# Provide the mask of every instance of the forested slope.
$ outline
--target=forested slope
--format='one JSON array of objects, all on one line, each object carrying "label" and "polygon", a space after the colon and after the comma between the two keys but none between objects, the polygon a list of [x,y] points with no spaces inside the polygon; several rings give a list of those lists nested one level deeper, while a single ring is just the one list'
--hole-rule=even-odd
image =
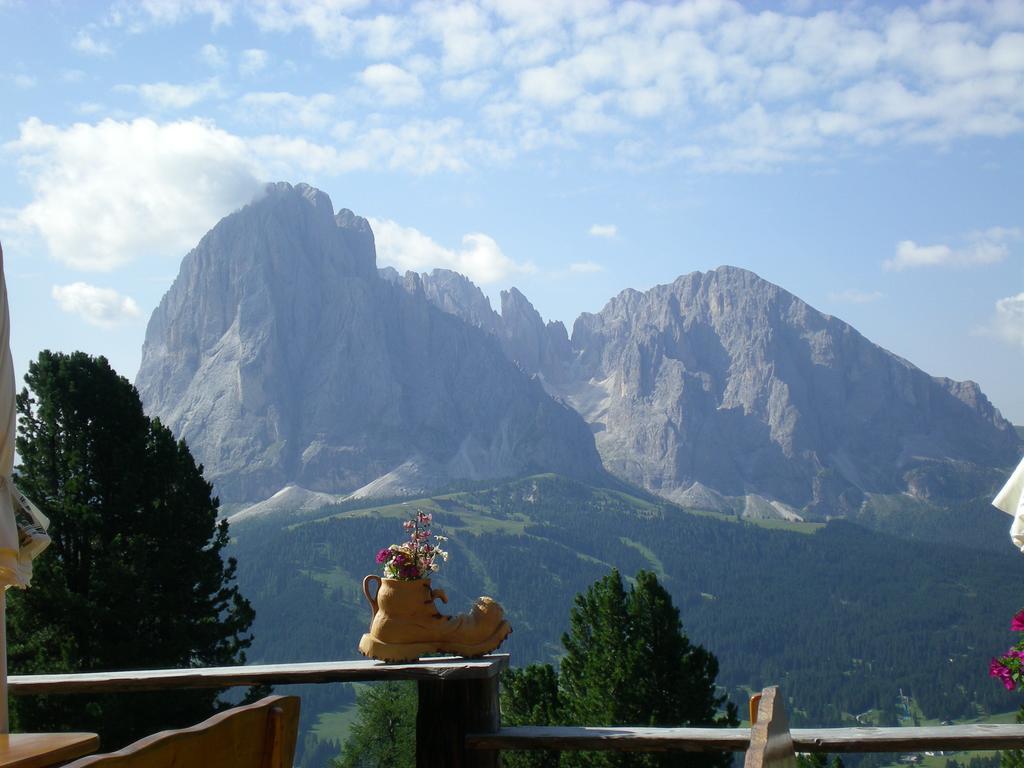
[{"label": "forested slope", "polygon": [[[935,531],[921,509],[900,529],[895,513],[869,521],[890,528],[884,533],[850,521],[769,529],[715,515],[691,513],[661,501],[591,487],[546,474],[492,488],[373,508],[342,510],[279,530],[272,521],[242,523],[234,528],[242,587],[258,609],[252,661],[290,661],[352,657],[370,616],[359,586],[363,575],[374,572],[375,549],[403,538],[398,518],[417,506],[433,510],[438,527],[450,536],[451,557],[437,581],[448,591],[452,611],[464,610],[475,595],[490,594],[504,603],[516,630],[502,650],[511,652],[514,665],[556,658],[573,597],[614,566],[628,576],[643,568],[655,571],[674,597],[689,637],[715,653],[721,662],[720,680],[737,700],[746,696],[739,687],[781,684],[793,702],[794,724],[837,725],[870,708],[892,717],[899,690],[915,698],[927,717],[954,719],[1015,708],[1017,702],[987,677],[988,658],[1009,643],[1008,621],[1021,599],[1014,587],[1024,573],[1024,562],[1009,545],[989,547],[987,538],[950,543],[958,534],[946,517],[946,534]],[[963,527],[999,532],[1006,519],[980,503],[958,512]],[[931,532],[931,541],[918,538],[922,529]]]}]

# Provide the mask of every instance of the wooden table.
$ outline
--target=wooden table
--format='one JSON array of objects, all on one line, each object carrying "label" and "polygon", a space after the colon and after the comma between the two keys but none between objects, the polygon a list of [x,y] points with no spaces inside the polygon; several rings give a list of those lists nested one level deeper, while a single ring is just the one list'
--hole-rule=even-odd
[{"label": "wooden table", "polygon": [[49,768],[78,758],[96,751],[99,746],[99,736],[93,733],[17,733],[15,734],[0,734],[0,768]]}]

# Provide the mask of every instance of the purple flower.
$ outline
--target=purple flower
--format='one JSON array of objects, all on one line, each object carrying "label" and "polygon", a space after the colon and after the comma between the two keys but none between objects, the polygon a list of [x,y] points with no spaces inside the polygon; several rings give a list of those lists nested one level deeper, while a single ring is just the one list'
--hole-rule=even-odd
[{"label": "purple flower", "polygon": [[1011,622],[1010,629],[1014,631],[1024,631],[1024,610],[1021,610],[1014,616]]},{"label": "purple flower", "polygon": [[383,564],[387,562],[391,557],[391,550],[388,548],[384,548],[379,551],[376,556],[376,562],[379,564]]}]

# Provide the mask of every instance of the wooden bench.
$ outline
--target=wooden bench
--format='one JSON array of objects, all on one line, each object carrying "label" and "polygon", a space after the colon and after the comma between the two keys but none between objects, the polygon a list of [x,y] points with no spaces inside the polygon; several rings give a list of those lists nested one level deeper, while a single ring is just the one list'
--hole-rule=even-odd
[{"label": "wooden bench", "polygon": [[86,757],[69,764],[64,768],[169,768],[181,766],[217,766],[221,768],[292,768],[297,737],[300,703],[297,696],[269,696],[253,704],[237,707],[218,714],[195,726],[186,729],[165,731],[144,738],[117,752]]}]

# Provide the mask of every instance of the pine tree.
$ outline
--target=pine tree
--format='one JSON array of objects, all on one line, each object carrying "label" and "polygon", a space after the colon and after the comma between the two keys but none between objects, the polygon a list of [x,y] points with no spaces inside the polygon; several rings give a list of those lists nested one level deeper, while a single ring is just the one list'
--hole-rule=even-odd
[{"label": "pine tree", "polygon": [[[227,522],[217,522],[218,502],[183,442],[176,442],[168,429],[145,416],[136,390],[101,357],[43,352],[30,366],[24,390],[18,396],[20,464],[15,482],[51,517],[53,545],[36,561],[31,589],[10,595],[9,656],[12,672],[32,673],[225,665],[243,662],[254,612],[234,584],[235,562],[221,557],[228,540]],[[197,722],[216,708],[218,691],[75,697],[28,697],[16,699],[11,718],[19,731],[84,730],[100,732],[106,748],[114,748],[142,734]]]},{"label": "pine tree", "polygon": [[415,736],[417,701],[417,691],[414,683],[402,681],[377,684],[357,693],[357,720],[353,725],[340,756],[331,764],[336,768],[413,768],[416,764],[415,747]]},{"label": "pine tree", "polygon": [[[506,671],[501,678],[501,710],[502,726],[547,725],[562,722],[557,671],[549,664],[533,664],[523,668],[513,668]],[[506,752],[503,756],[503,765],[507,768],[558,768],[561,755],[556,751],[534,751]]]},{"label": "pine tree", "polygon": [[[567,652],[561,663],[559,681],[560,701],[569,723],[581,725],[702,726],[737,726],[736,708],[716,691],[717,659],[703,647],[693,645],[682,631],[678,611],[654,574],[641,571],[627,594],[618,571],[613,571],[577,598],[570,619],[570,632],[562,638]],[[562,765],[603,766],[668,766],[679,765],[724,768],[732,763],[731,754],[691,755],[686,756],[600,753],[564,754]]]},{"label": "pine tree", "polygon": [[637,711],[634,699],[633,662],[626,594],[618,571],[612,571],[609,575],[599,580],[584,593],[577,595],[570,616],[570,631],[561,638],[567,654],[561,659],[559,680],[567,723],[583,725],[630,724]]}]

